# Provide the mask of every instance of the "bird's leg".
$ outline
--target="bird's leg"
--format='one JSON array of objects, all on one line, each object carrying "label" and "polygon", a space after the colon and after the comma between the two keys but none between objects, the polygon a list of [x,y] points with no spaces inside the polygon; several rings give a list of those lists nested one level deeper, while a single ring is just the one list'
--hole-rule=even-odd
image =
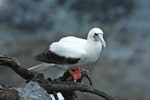
[{"label": "bird's leg", "polygon": [[86,77],[89,81],[91,86],[92,84],[92,82],[89,76],[89,71],[85,69],[78,67],[72,67],[74,68],[69,68],[68,71],[71,76],[72,76],[74,81],[76,82],[77,81],[81,81],[83,77]]},{"label": "bird's leg", "polygon": [[80,67],[75,67],[73,68],[68,68],[68,71],[71,76],[72,76],[74,81],[76,81],[81,78],[82,78],[81,69]]}]

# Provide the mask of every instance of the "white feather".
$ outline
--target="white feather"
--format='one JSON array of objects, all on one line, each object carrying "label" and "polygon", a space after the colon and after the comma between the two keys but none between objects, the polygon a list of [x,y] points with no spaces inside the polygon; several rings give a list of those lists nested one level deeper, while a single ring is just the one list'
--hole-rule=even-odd
[{"label": "white feather", "polygon": [[45,69],[48,67],[52,66],[56,66],[56,64],[50,64],[46,63],[43,63],[39,64],[35,66],[28,68],[28,70],[33,71],[37,71]]},{"label": "white feather", "polygon": [[61,56],[67,57],[70,58],[80,58],[85,59],[87,54],[86,53],[85,48],[84,50],[83,46],[75,44],[76,43],[64,42],[56,42],[51,45],[50,46],[50,50],[55,53]]},{"label": "white feather", "polygon": [[67,42],[71,43],[81,45],[85,44],[87,41],[86,39],[83,39],[72,36],[67,36],[69,37],[65,37],[59,40],[61,41],[58,42],[66,42],[69,43]]}]

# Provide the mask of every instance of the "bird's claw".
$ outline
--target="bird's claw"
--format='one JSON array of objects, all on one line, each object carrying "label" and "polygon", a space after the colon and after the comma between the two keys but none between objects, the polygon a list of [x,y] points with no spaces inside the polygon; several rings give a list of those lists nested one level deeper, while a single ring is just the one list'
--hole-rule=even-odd
[{"label": "bird's claw", "polygon": [[69,67],[68,71],[69,73],[72,77],[74,82],[78,82],[77,81],[81,82],[84,77],[86,77],[90,83],[91,87],[92,86],[92,82],[90,77],[89,76],[89,71],[85,69],[78,67],[75,69],[70,69]]}]

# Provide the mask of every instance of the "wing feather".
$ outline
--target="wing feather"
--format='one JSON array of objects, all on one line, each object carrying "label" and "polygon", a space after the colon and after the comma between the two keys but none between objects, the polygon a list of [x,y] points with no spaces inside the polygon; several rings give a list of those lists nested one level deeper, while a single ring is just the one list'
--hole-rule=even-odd
[{"label": "wing feather", "polygon": [[86,52],[83,47],[79,45],[74,43],[60,42],[56,42],[54,43],[50,46],[50,50],[56,54],[60,55],[61,56],[75,58],[79,58],[84,59],[86,56]]}]

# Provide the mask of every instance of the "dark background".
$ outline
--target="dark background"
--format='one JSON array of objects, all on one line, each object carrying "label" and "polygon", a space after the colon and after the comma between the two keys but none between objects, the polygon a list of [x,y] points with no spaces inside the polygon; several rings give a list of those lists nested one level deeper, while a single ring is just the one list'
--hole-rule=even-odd
[{"label": "dark background", "polygon": [[[97,62],[87,67],[90,71],[90,74],[94,84],[94,86],[98,88],[108,92],[112,95],[117,97],[120,100],[150,100],[150,65],[150,38],[150,12],[149,14],[150,6],[150,0],[23,0],[0,0],[0,55],[6,55],[17,58],[22,66],[26,68],[30,67],[39,63],[34,60],[33,57],[41,52],[51,44],[52,42],[57,41],[61,38],[65,36],[71,35],[83,38],[86,38],[88,32],[91,28],[96,27],[103,29],[104,33],[104,37],[107,43],[107,47],[103,49],[99,59]],[[20,84],[25,81],[14,72],[10,69],[0,65],[0,84]],[[41,71],[48,77],[56,77],[58,70],[57,68],[48,68],[47,70]],[[88,100],[99,100],[99,97],[90,94],[78,93],[82,95],[79,98],[83,100],[87,99]]]}]

